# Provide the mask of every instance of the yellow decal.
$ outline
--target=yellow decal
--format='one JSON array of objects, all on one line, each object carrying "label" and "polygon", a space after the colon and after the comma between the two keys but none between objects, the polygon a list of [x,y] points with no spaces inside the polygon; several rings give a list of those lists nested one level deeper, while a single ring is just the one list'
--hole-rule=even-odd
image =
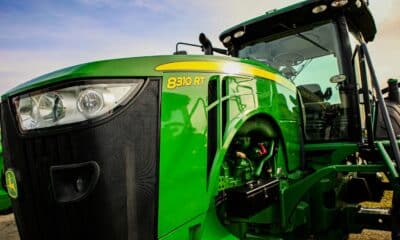
[{"label": "yellow decal", "polygon": [[[223,74],[244,75],[254,77],[259,77],[267,79],[274,81],[283,86],[293,91],[296,91],[296,86],[289,80],[276,73],[271,72],[252,65],[247,64],[238,62],[223,62],[201,61],[184,61],[180,62],[174,62],[160,65],[156,67],[156,71],[189,71],[193,72],[197,71],[204,72],[218,72]],[[185,86],[182,78],[180,83],[177,78],[176,81],[171,80],[171,85],[166,85],[172,87],[174,86],[178,87],[179,83],[183,86]],[[175,86],[173,83],[177,83]]]},{"label": "yellow decal", "polygon": [[200,76],[196,76],[193,78],[189,76],[184,76],[180,77],[172,77],[168,78],[167,83],[167,89],[174,89],[179,87],[190,86],[196,86],[204,84],[204,82],[205,78]]},{"label": "yellow decal", "polygon": [[6,181],[6,185],[8,193],[11,198],[16,199],[18,198],[18,190],[17,183],[14,171],[12,169],[8,169],[5,173]]}]

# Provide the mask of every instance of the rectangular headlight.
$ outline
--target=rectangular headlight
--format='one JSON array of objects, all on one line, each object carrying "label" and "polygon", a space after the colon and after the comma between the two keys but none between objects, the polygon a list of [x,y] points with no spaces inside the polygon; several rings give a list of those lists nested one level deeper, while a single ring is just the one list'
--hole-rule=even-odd
[{"label": "rectangular headlight", "polygon": [[20,128],[24,131],[51,127],[81,122],[103,116],[111,112],[117,107],[123,104],[137,93],[143,84],[144,80],[132,80],[123,82],[109,83],[92,83],[85,81],[80,85],[50,90],[38,93],[36,92],[14,97],[13,102],[15,106],[18,121]]}]

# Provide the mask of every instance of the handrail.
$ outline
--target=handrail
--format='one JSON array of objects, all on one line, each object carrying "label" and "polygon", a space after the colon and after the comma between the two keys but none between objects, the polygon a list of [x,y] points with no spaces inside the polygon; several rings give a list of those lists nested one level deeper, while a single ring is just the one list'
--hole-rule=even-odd
[{"label": "handrail", "polygon": [[384,161],[388,168],[388,170],[392,178],[398,178],[399,176],[399,174],[395,167],[395,166],[389,155],[386,150],[382,142],[378,141],[376,144],[378,148],[382,155]]},{"label": "handrail", "polygon": [[[372,62],[369,54],[368,49],[365,43],[364,43],[362,44],[361,45],[361,54],[365,56],[366,58],[370,73],[372,80],[373,86],[375,90],[378,99],[378,103],[380,108],[382,111],[383,118],[386,128],[393,154],[396,167],[397,173],[400,172],[400,153],[399,146],[398,146],[395,134],[391,121],[386,104],[381,91]],[[396,177],[399,177],[398,173]]]}]

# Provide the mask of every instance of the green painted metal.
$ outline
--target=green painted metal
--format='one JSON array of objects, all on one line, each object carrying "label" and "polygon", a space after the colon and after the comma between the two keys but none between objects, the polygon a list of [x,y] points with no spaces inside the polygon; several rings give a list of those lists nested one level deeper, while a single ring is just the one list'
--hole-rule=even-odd
[{"label": "green painted metal", "polygon": [[[299,148],[298,135],[293,136],[291,128],[297,128],[299,124],[298,119],[298,109],[291,99],[295,99],[295,93],[288,90],[275,82],[259,78],[252,78],[245,76],[233,76],[217,73],[207,73],[168,72],[163,74],[163,91],[161,104],[162,114],[161,125],[160,176],[159,197],[159,233],[160,237],[166,236],[180,227],[184,223],[188,223],[193,216],[206,214],[208,209],[214,204],[213,200],[221,186],[221,182],[229,186],[234,186],[243,182],[236,177],[220,176],[220,170],[223,165],[224,155],[234,135],[247,120],[253,116],[262,114],[278,121],[276,127],[281,122],[290,127],[275,130],[282,132],[282,137],[289,139],[281,143],[286,145],[294,155],[298,156]],[[208,112],[213,108],[217,108],[217,120],[218,129],[222,129],[222,105],[225,100],[229,103],[228,117],[225,135],[219,130],[216,143],[220,146],[211,169],[210,180],[204,179],[207,163],[207,120]],[[207,80],[203,85],[178,88],[171,90],[167,88],[167,79],[178,76],[184,76],[193,78],[200,77]],[[217,92],[218,100],[214,103],[207,103],[208,81],[217,81]],[[222,81],[226,81],[229,90],[226,97],[222,98],[221,93]],[[236,168],[246,172],[249,167],[249,163],[243,159]],[[291,158],[290,168],[299,167],[298,158]],[[277,105],[281,106],[280,109],[273,107]],[[284,156],[280,156],[282,164]],[[288,110],[284,113],[282,109]]]},{"label": "green painted metal", "polygon": [[[167,61],[177,61],[183,57],[181,56],[161,56],[157,57],[141,57],[118,59],[100,61],[87,63],[69,67],[46,74],[33,79],[12,89],[3,95],[2,100],[22,92],[31,90],[36,88],[45,87],[49,85],[68,80],[68,81],[72,81],[75,79],[89,78],[104,77],[120,77],[143,76],[149,77],[154,76],[160,76],[160,73],[155,70],[155,66],[156,66]],[[214,57],[220,60],[225,59],[224,57]],[[197,59],[201,56],[195,57],[194,55],[193,59]]]},{"label": "green painted metal", "polygon": [[[1,184],[5,182],[5,177],[3,163],[3,151],[2,144],[0,144],[0,212],[3,211],[8,210],[11,206],[11,202],[7,192],[6,189],[3,188],[3,184]],[[1,133],[0,135],[0,143],[1,141]]]},{"label": "green painted metal", "polygon": [[399,178],[399,174],[396,169],[394,163],[392,159],[387,152],[383,144],[383,143],[378,141],[376,144],[382,156],[385,163],[388,168],[390,175],[393,179],[397,179]]},{"label": "green painted metal", "polygon": [[[208,205],[207,196],[207,179],[204,177],[206,173],[207,139],[206,135],[207,123],[207,100],[205,97],[207,94],[207,85],[205,84],[195,87],[179,88],[172,90],[167,89],[167,81],[163,81],[163,90],[161,102],[162,115],[161,120],[160,170],[159,197],[159,218],[158,231],[160,237],[164,237],[188,222],[195,216],[204,215],[207,210]],[[187,76],[187,73],[176,72],[164,75],[164,79],[174,76]],[[201,77],[208,78],[212,75],[206,74],[200,74]],[[189,228],[193,226],[186,226]]]},{"label": "green painted metal", "polygon": [[[311,155],[307,160],[312,168],[317,169],[322,168],[328,165],[338,165],[343,163],[347,157],[356,152],[357,152],[359,147],[357,143],[345,142],[334,142],[330,143],[315,143],[305,144],[304,149],[305,147],[305,152]],[[312,154],[312,153],[318,152],[322,154]]]},{"label": "green painted metal", "polygon": [[[324,184],[324,182],[329,181],[336,179],[335,173],[342,172],[383,172],[387,169],[385,165],[381,164],[382,165],[330,165],[318,170],[314,173],[308,176],[303,179],[292,184],[282,184],[281,190],[281,194],[282,214],[281,212],[282,220],[282,226],[288,230],[293,230],[295,226],[291,221],[292,216],[295,212],[297,206],[304,197],[305,199],[307,193],[314,194],[315,192],[310,190],[316,186],[318,189],[318,184]],[[325,220],[322,218],[317,218],[320,220]]]},{"label": "green painted metal", "polygon": [[86,63],[69,67],[46,74],[33,79],[14,88],[2,95],[2,99],[6,99],[11,96],[34,89],[65,81],[71,81],[84,78],[113,77],[124,77],[141,76],[145,77],[160,76],[160,72],[155,70],[156,67],[164,63],[188,60],[193,61],[199,61],[203,60],[210,61],[216,61],[221,63],[225,61],[240,62],[260,66],[269,71],[274,73],[278,73],[277,70],[255,61],[241,59],[222,56],[208,56],[196,55],[190,56],[172,55],[170,56],[152,56],[105,60]]}]

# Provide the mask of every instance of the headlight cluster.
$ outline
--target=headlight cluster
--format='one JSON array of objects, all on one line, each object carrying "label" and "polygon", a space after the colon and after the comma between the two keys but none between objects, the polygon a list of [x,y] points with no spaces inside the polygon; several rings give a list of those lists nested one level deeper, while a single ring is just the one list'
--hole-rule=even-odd
[{"label": "headlight cluster", "polygon": [[118,83],[96,83],[80,85],[53,90],[46,92],[28,94],[16,97],[13,99],[20,128],[24,131],[44,128],[74,123],[80,122],[99,117],[108,113],[125,102],[129,97],[134,95],[140,88],[143,83],[142,79],[133,81]]}]

